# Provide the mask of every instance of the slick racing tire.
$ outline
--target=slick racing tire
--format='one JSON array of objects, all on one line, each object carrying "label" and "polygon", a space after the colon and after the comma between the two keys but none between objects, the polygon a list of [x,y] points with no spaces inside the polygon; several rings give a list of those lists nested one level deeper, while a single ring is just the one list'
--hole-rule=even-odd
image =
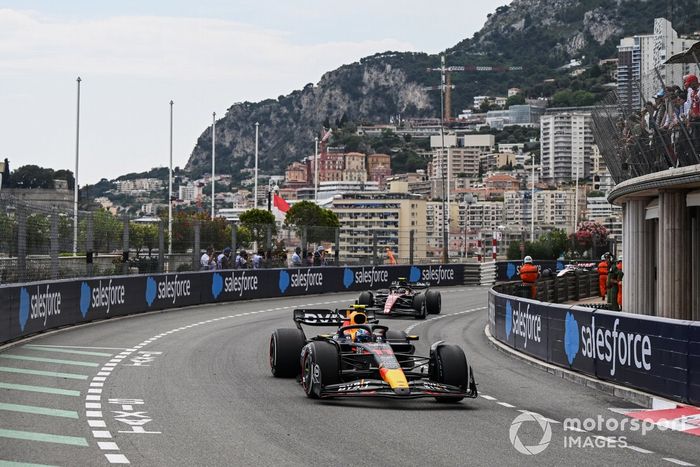
[{"label": "slick racing tire", "polygon": [[[459,346],[450,344],[444,344],[437,347],[430,357],[430,379],[436,382],[467,389],[468,381],[468,367],[466,357],[463,351]],[[438,402],[452,403],[461,401],[463,397],[435,397]]]},{"label": "slick racing tire", "polygon": [[297,376],[300,373],[299,356],[305,343],[305,338],[303,332],[298,329],[277,329],[272,334],[270,339],[269,354],[269,361],[272,374],[276,377],[281,378],[289,378]]},{"label": "slick racing tire", "polygon": [[303,348],[301,360],[302,371],[301,380],[302,386],[308,398],[315,399],[320,398],[323,386],[340,383],[339,368],[339,359],[338,350],[336,346],[329,342],[316,341],[308,344]]},{"label": "slick racing tire", "polygon": [[414,318],[421,320],[425,319],[427,315],[426,306],[426,298],[425,294],[420,293],[415,295],[413,299],[413,307],[417,312]]},{"label": "slick racing tire", "polygon": [[428,314],[439,314],[441,311],[441,296],[440,292],[432,290],[428,290],[425,292],[426,310]]},{"label": "slick racing tire", "polygon": [[360,293],[357,303],[360,305],[364,305],[369,307],[373,306],[374,303],[373,296],[372,292],[366,291]]}]

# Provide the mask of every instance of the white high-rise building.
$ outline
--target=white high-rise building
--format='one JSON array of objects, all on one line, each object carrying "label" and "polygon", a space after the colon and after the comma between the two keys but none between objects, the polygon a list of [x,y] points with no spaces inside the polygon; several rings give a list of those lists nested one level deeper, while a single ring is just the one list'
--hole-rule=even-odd
[{"label": "white high-rise building", "polygon": [[593,152],[594,140],[591,125],[591,114],[587,112],[571,112],[565,111],[560,113],[549,113],[541,117],[540,123],[541,131],[541,165],[540,169],[542,178],[559,182],[563,182],[589,177],[591,170],[591,159]]},{"label": "white high-rise building", "polygon": [[685,51],[698,40],[680,37],[666,18],[655,18],[653,26],[653,33],[622,38],[618,47],[618,65],[617,88],[619,99],[622,104],[633,109],[640,109],[644,102],[652,99],[655,94],[662,86],[661,80],[666,85],[682,85],[682,75],[700,72],[700,67],[696,64],[662,65],[665,61],[673,55]]}]

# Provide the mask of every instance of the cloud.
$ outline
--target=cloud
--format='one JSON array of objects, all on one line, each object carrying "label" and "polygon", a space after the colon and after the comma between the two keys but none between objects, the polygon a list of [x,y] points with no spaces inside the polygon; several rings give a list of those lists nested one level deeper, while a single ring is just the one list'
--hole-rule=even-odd
[{"label": "cloud", "polygon": [[363,56],[386,50],[416,50],[413,45],[404,41],[393,39],[346,41],[321,41],[312,45],[294,43],[286,32],[233,21],[201,18],[138,16],[123,16],[80,20],[44,17],[36,12],[0,9],[0,61],[4,73],[45,72],[61,72],[159,77],[182,80],[241,78],[253,81],[274,72],[289,75],[310,71],[310,67],[319,74],[341,64],[356,60]]}]

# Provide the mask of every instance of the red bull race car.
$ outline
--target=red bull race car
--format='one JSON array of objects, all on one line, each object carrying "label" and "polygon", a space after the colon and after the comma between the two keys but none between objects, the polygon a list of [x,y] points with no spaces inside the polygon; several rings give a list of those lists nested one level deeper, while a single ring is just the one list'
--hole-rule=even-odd
[{"label": "red bull race car", "polygon": [[356,303],[372,308],[376,308],[378,313],[388,316],[411,316],[417,319],[425,319],[428,314],[439,314],[441,310],[441,297],[440,292],[430,289],[429,283],[417,282],[411,283],[402,278],[392,283],[388,289],[383,289],[372,292],[368,291],[361,292]]},{"label": "red bull race car", "polygon": [[[308,398],[319,399],[349,397],[382,397],[402,399],[433,397],[439,402],[458,402],[465,398],[477,398],[477,390],[473,372],[461,347],[439,341],[433,344],[427,357],[415,355],[415,346],[411,343],[419,338],[400,331],[390,330],[387,326],[379,325],[372,312],[357,305],[349,310],[303,309],[294,310],[293,316],[296,328],[274,330],[271,336],[269,348],[269,360],[272,373],[275,377],[298,377]],[[313,326],[334,326],[336,331],[307,339],[301,324]]]}]

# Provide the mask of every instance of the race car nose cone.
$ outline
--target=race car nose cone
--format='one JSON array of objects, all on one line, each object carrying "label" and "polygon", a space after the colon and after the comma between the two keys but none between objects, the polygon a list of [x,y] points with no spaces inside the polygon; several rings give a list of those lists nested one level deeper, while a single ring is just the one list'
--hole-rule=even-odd
[{"label": "race car nose cone", "polygon": [[394,391],[397,395],[406,396],[410,394],[410,389],[408,388],[401,387],[397,388],[394,388]]}]

